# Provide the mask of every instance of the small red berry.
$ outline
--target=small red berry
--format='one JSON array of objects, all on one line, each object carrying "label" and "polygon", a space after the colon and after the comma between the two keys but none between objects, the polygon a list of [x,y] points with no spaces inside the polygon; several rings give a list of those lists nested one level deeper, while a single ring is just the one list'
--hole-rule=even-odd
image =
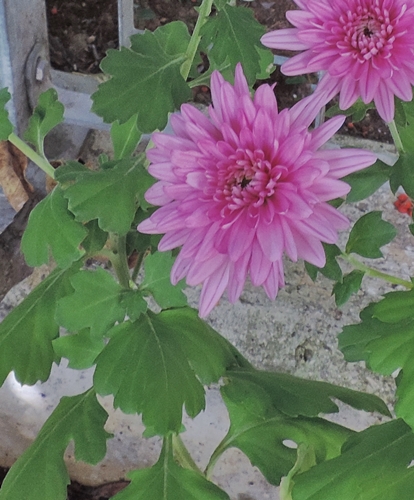
[{"label": "small red berry", "polygon": [[58,14],[58,8],[55,6],[54,5],[51,9],[51,14],[54,15]]},{"label": "small red berry", "polygon": [[410,215],[408,216],[412,216],[413,210],[413,203],[411,199],[404,193],[403,193],[398,196],[396,201],[394,203],[395,208],[401,213],[404,213]]}]

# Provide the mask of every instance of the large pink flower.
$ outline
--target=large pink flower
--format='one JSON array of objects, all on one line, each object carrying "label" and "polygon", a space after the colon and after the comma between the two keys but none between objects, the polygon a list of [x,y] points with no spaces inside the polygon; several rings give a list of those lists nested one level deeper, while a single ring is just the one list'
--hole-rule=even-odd
[{"label": "large pink flower", "polygon": [[331,150],[319,149],[337,130],[343,122],[343,117],[335,117],[313,131],[307,131],[309,126],[321,108],[322,95],[308,97],[289,110],[278,111],[272,86],[261,85],[252,100],[240,64],[237,68],[234,87],[224,80],[218,72],[213,73],[211,83],[213,105],[209,110],[210,119],[191,105],[183,104],[181,112],[170,117],[174,135],[155,133],[152,137],[155,147],[148,152],[150,174],[160,180],[146,192],[146,201],[162,207],[138,226],[139,231],[146,233],[165,233],[159,245],[160,252],[182,246],[171,273],[171,282],[176,283],[185,277],[188,285],[203,284],[200,302],[200,315],[205,317],[210,312],[226,289],[230,302],[236,301],[240,295],[248,275],[255,286],[263,286],[268,296],[273,299],[284,282],[282,257],[285,252],[294,261],[300,258],[321,267],[326,263],[322,242],[336,243],[338,231],[348,227],[348,220],[326,201],[345,195],[350,187],[339,178],[373,163],[376,157],[371,153],[357,149]]},{"label": "large pink flower", "polygon": [[412,100],[412,85],[414,81],[414,0],[294,0],[301,10],[286,12],[286,18],[296,27],[270,32],[262,37],[262,42],[265,46],[276,49],[303,50],[301,54],[294,56],[282,66],[282,71],[288,76],[320,71],[327,71],[317,88],[322,91],[327,91],[329,99],[340,92],[340,109],[348,109],[360,96],[365,103],[374,101],[380,116],[387,122],[392,121],[394,116],[394,95],[405,101]]}]

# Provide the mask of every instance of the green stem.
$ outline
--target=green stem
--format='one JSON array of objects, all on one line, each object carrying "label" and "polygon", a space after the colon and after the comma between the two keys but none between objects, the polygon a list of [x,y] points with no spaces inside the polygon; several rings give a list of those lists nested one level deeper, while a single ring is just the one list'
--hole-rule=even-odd
[{"label": "green stem", "polygon": [[48,162],[46,158],[41,156],[30,147],[15,134],[11,133],[7,139],[15,146],[25,155],[48,175],[54,179],[55,171],[51,164]]},{"label": "green stem", "polygon": [[213,0],[203,0],[198,12],[199,12],[197,21],[195,26],[189,43],[187,49],[186,54],[186,58],[185,62],[181,65],[181,74],[184,80],[187,80],[201,39],[200,31],[210,14],[212,9]]},{"label": "green stem", "polygon": [[202,473],[194,461],[179,435],[172,435],[172,443],[174,452],[174,456],[177,462],[183,467],[194,471],[201,475]]},{"label": "green stem", "polygon": [[342,258],[350,263],[353,267],[362,271],[367,275],[376,278],[378,278],[390,283],[403,286],[408,289],[412,289],[414,285],[411,281],[404,280],[395,276],[382,272],[367,266],[352,256],[348,254],[342,252],[341,255]]},{"label": "green stem", "polygon": [[395,145],[397,150],[400,154],[404,152],[404,148],[394,120],[389,123],[388,124],[389,129],[393,139]]},{"label": "green stem", "polygon": [[126,252],[126,236],[120,236],[115,234],[111,234],[110,238],[112,242],[113,254],[111,261],[119,281],[122,287],[126,288],[130,288],[130,276]]}]

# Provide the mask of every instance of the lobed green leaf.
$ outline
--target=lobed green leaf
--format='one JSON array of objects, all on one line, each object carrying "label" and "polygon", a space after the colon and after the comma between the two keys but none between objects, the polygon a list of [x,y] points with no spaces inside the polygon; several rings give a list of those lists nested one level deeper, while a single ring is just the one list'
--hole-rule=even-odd
[{"label": "lobed green leaf", "polygon": [[201,475],[194,471],[180,467],[174,460],[170,442],[166,441],[158,461],[152,468],[134,471],[128,473],[128,477],[132,482],[122,491],[113,497],[113,500],[175,500],[179,499],[192,500],[229,500],[228,495]]},{"label": "lobed green leaf", "polygon": [[114,158],[117,160],[129,157],[134,152],[141,137],[141,133],[137,127],[137,115],[134,115],[124,123],[120,124],[119,121],[115,121],[112,125],[110,133],[113,145],[114,153]]},{"label": "lobed green leaf", "polygon": [[358,122],[365,118],[366,112],[370,109],[376,108],[373,102],[366,104],[359,98],[353,105],[345,110],[340,109],[338,104],[333,105],[328,109],[326,113],[326,117],[330,118],[334,116],[340,115],[351,116],[353,122]]},{"label": "lobed green leaf", "polygon": [[57,303],[56,319],[60,325],[64,327],[69,331],[76,332],[85,328],[90,328],[92,337],[102,337],[117,321],[123,321],[125,314],[125,310],[121,303],[123,289],[112,276],[110,273],[98,267],[95,271],[82,270],[72,277],[71,283],[74,290],[73,294],[64,297]]},{"label": "lobed green leaf", "polygon": [[114,232],[120,235],[126,234],[130,229],[138,206],[143,199],[145,193],[149,186],[153,184],[154,180],[148,173],[143,165],[144,158],[140,156],[135,158],[117,161],[104,164],[99,171],[93,171],[71,164],[59,168],[56,172],[56,179],[65,186],[64,195],[68,200],[68,206],[78,221],[86,223],[97,218],[99,226],[103,231]]},{"label": "lobed green leaf", "polygon": [[346,247],[346,253],[356,253],[364,257],[371,258],[379,258],[384,256],[379,248],[387,244],[395,238],[397,232],[394,226],[386,221],[382,220],[380,211],[373,211],[362,216],[354,225],[350,233]]},{"label": "lobed green leaf", "polygon": [[214,66],[218,66],[229,60],[233,68],[240,62],[247,80],[252,85],[258,76],[263,77],[263,72],[268,76],[273,68],[273,57],[271,51],[261,44],[260,39],[265,32],[265,28],[258,22],[254,18],[251,10],[243,7],[235,7],[228,5],[223,5],[214,16],[210,17],[204,25],[201,31],[204,45],[208,47],[207,56]]},{"label": "lobed green leaf", "polygon": [[171,283],[170,277],[172,265],[174,264],[175,258],[173,258],[171,252],[157,252],[146,257],[144,262],[145,274],[144,280],[140,286],[140,290],[144,292],[150,292],[160,307],[165,308],[187,306],[187,299],[182,290],[186,284],[183,281],[174,286]]},{"label": "lobed green leaf", "polygon": [[77,264],[66,270],[56,269],[27,296],[16,308],[12,310],[0,324],[0,386],[9,373],[13,370],[18,381],[23,384],[31,385],[39,381],[43,382],[48,379],[52,364],[56,357],[53,349],[52,342],[59,334],[59,327],[54,318],[54,313],[57,301],[72,291],[70,279],[77,270]]},{"label": "lobed green leaf", "polygon": [[48,262],[50,257],[49,250],[58,266],[62,268],[67,268],[75,261],[80,259],[85,252],[79,246],[88,234],[87,229],[80,223],[75,220],[73,215],[68,209],[68,202],[64,197],[62,189],[57,185],[54,190],[34,208],[30,214],[27,226],[22,238],[21,249],[29,266],[39,266]]},{"label": "lobed green leaf", "polygon": [[317,461],[319,462],[339,455],[342,444],[354,432],[350,430],[322,419],[288,415],[280,411],[275,403],[276,398],[280,397],[280,393],[273,398],[271,392],[258,381],[248,377],[241,378],[230,373],[230,382],[221,389],[221,393],[229,413],[231,425],[227,434],[212,457],[212,463],[226,450],[232,447],[236,447],[246,454],[253,465],[259,468],[268,481],[272,484],[278,485],[282,477],[287,475],[290,469],[294,466],[296,459],[296,450],[287,444],[287,440],[300,444],[306,444],[314,450]]},{"label": "lobed green leaf", "polygon": [[414,457],[414,436],[410,428],[401,420],[395,420],[382,425],[376,425],[350,437],[343,447],[341,455],[318,465],[299,475],[295,476],[295,485],[293,489],[293,500],[411,500],[414,486],[414,469],[408,466]]},{"label": "lobed green leaf", "polygon": [[154,434],[165,435],[171,432],[179,432],[181,427],[183,404],[188,415],[194,417],[204,409],[205,399],[202,383],[217,382],[228,366],[244,364],[244,360],[233,347],[198,317],[196,311],[188,308],[166,310],[157,315],[150,312],[143,314],[134,322],[128,322],[115,326],[110,333],[110,341],[98,357],[94,380],[94,384],[98,393],[102,395],[114,394],[114,405],[126,413],[142,413],[143,422]]},{"label": "lobed green leaf", "polygon": [[26,140],[32,144],[40,154],[44,154],[44,150],[43,143],[46,136],[52,129],[62,122],[63,122],[64,108],[63,104],[58,101],[58,96],[56,90],[51,88],[39,96],[38,104],[34,110],[32,115],[29,120],[29,123],[24,136]]},{"label": "lobed green leaf", "polygon": [[146,133],[159,129],[163,129],[167,124],[168,114],[176,109],[184,102],[190,99],[191,95],[190,89],[180,74],[180,68],[186,57],[186,50],[190,36],[184,23],[177,21],[163,26],[152,32],[147,31],[143,34],[138,34],[131,37],[131,49],[123,47],[119,50],[109,50],[106,57],[101,64],[102,70],[113,78],[101,84],[93,96],[93,111],[109,123],[119,120],[121,124],[126,122],[136,115],[138,129]]},{"label": "lobed green leaf", "polygon": [[349,175],[342,179],[350,185],[351,189],[346,198],[346,202],[350,203],[362,200],[368,197],[378,190],[383,184],[389,180],[392,171],[391,167],[380,160],[377,160],[374,165]]},{"label": "lobed green leaf", "polygon": [[402,186],[405,191],[410,197],[414,197],[414,151],[410,151],[408,152],[400,153],[399,157],[396,163],[393,165],[390,179],[391,189],[395,193],[399,186]]},{"label": "lobed green leaf", "polygon": [[66,357],[69,361],[68,366],[73,369],[82,370],[92,367],[98,354],[102,351],[105,344],[102,338],[98,338],[91,335],[90,329],[86,328],[75,334],[62,336],[52,341],[54,351],[58,357]]},{"label": "lobed green leaf", "polygon": [[319,268],[305,261],[305,267],[309,275],[314,282],[317,277],[317,273],[319,272],[328,278],[335,281],[342,282],[342,271],[336,259],[336,257],[340,255],[341,251],[336,245],[323,243],[324,251],[325,249],[326,263],[323,268]]},{"label": "lobed green leaf", "polygon": [[55,410],[47,420],[33,443],[19,458],[9,471],[0,490],[0,500],[67,500],[67,486],[70,480],[65,464],[63,455],[71,439],[75,442],[75,456],[77,460],[81,460],[95,465],[106,455],[106,440],[111,436],[103,429],[108,416],[106,412],[99,404],[93,391],[90,390],[82,394],[70,397],[63,397]]},{"label": "lobed green leaf", "polygon": [[[390,375],[399,370],[399,375],[396,380],[397,386],[396,394],[398,399],[395,409],[396,415],[403,418],[414,429],[414,371],[412,361],[414,353],[414,314],[409,312],[409,307],[413,311],[412,305],[413,297],[411,290],[410,292],[392,292],[386,295],[384,299],[376,304],[371,304],[360,313],[362,323],[346,326],[339,336],[339,346],[347,361],[365,361],[371,369],[383,375]],[[394,293],[398,295],[394,299]],[[392,311],[394,304],[396,309]]]},{"label": "lobed green leaf", "polygon": [[342,282],[338,282],[334,285],[333,289],[333,293],[335,296],[335,304],[339,307],[346,303],[352,295],[358,292],[361,286],[362,280],[364,276],[364,272],[357,270],[353,270],[352,272],[344,276]]},{"label": "lobed green leaf", "polygon": [[248,456],[253,465],[257,466],[271,484],[279,484],[281,478],[287,475],[296,462],[296,450],[286,444],[286,440],[294,441],[297,445],[304,444],[313,450],[317,463],[324,461],[339,455],[343,444],[353,431],[319,418],[319,414],[337,412],[338,408],[331,398],[336,398],[358,409],[369,411],[378,411],[383,414],[389,415],[386,405],[377,397],[325,383],[301,379],[287,374],[243,369],[245,370],[228,370],[226,378],[228,382],[221,390],[223,398],[229,412],[231,424],[228,433],[213,455],[212,462],[228,448],[236,446]]}]

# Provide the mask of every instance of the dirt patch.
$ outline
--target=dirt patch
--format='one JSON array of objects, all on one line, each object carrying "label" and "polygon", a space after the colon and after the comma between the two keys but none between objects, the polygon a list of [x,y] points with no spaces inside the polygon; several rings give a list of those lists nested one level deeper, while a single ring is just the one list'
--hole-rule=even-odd
[{"label": "dirt patch", "polygon": [[[99,73],[99,65],[107,50],[118,46],[117,0],[86,0],[80,1],[46,0],[51,60],[52,66],[63,71],[87,73]],[[201,4],[201,0],[135,0],[135,26],[139,29],[153,30],[172,21],[181,20],[186,23],[191,31],[197,19],[197,14],[194,8]],[[256,0],[248,2],[240,0],[238,3],[252,10],[257,20],[269,30],[285,28],[290,26],[285,16],[285,11],[298,9],[292,0]],[[268,83],[277,83],[275,92],[280,109],[291,106],[312,91],[311,85],[316,82],[314,76],[293,79],[287,78],[276,68]],[[388,129],[375,110],[370,110],[362,122],[354,123],[348,118],[339,133],[352,136],[392,143],[392,139]],[[209,92],[204,88],[197,88],[195,92],[195,99],[205,103],[209,101]],[[287,51],[281,55],[290,55]]]}]

